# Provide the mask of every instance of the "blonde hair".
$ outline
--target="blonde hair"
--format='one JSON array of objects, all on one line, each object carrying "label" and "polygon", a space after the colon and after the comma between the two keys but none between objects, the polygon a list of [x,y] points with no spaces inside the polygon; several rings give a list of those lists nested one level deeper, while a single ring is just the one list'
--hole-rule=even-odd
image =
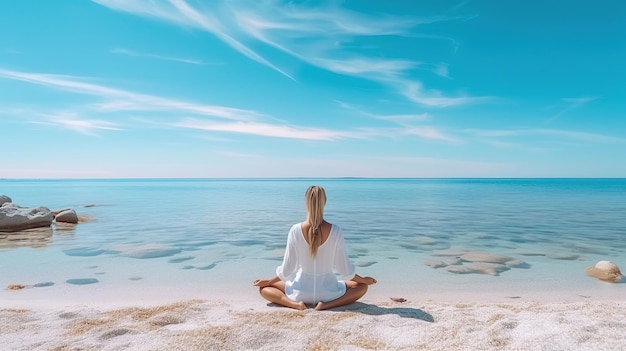
[{"label": "blonde hair", "polygon": [[309,237],[311,255],[315,257],[317,253],[318,249],[321,244],[321,229],[320,227],[324,220],[323,216],[324,208],[326,201],[326,195],[324,189],[319,186],[310,186],[307,190],[305,196],[305,201],[307,213],[307,220],[310,226],[308,230],[308,239]]}]

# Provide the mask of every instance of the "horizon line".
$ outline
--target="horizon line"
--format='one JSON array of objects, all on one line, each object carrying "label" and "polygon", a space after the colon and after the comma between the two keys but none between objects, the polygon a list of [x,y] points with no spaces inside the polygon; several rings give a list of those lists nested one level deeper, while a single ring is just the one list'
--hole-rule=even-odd
[{"label": "horizon line", "polygon": [[568,179],[572,180],[579,179],[626,179],[626,177],[619,176],[613,177],[609,176],[603,177],[561,177],[563,176],[545,177],[373,177],[351,176],[342,176],[340,177],[107,177],[75,177],[53,177],[45,178],[26,177],[22,178],[18,177],[0,177],[0,181],[44,180],[319,180],[412,180],[433,180],[438,179],[442,180],[483,179],[499,180],[550,179],[554,180],[561,179]]}]

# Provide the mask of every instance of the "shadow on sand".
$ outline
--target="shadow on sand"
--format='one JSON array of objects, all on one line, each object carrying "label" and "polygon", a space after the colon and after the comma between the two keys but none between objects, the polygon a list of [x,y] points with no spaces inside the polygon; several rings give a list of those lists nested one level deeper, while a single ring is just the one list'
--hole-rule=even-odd
[{"label": "shadow on sand", "polygon": [[432,315],[420,309],[405,307],[381,307],[376,305],[359,302],[355,302],[347,306],[345,306],[327,310],[336,312],[347,311],[356,312],[375,316],[382,315],[394,314],[404,318],[408,318],[417,319],[428,322],[433,323],[434,319]]},{"label": "shadow on sand", "polygon": [[[349,305],[326,310],[323,312],[355,312],[375,316],[395,314],[403,318],[407,318],[418,319],[423,321],[432,323],[435,321],[432,315],[419,309],[407,307],[381,307],[376,305],[359,302],[356,302]],[[269,303],[265,306],[284,308],[283,306],[273,303]],[[311,306],[305,311],[314,311]],[[295,311],[295,310],[286,309],[286,310]]]}]

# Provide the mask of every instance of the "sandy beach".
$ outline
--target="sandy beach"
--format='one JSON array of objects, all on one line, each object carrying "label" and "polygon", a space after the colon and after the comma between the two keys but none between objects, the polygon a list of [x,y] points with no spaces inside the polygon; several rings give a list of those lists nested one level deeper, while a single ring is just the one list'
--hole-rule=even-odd
[{"label": "sandy beach", "polygon": [[252,289],[243,293],[229,294],[223,291],[209,292],[210,299],[190,299],[183,294],[166,297],[153,294],[151,298],[141,299],[141,291],[121,293],[107,300],[97,295],[83,294],[83,300],[76,301],[69,295],[45,298],[41,289],[27,289],[11,292],[3,291],[3,296],[12,298],[0,301],[0,343],[3,349],[20,350],[272,350],[280,349],[299,350],[619,350],[626,349],[626,301],[616,296],[573,296],[560,302],[511,296],[494,299],[476,294],[420,298],[418,294],[408,295],[405,302],[392,302],[389,290],[379,289],[353,305],[328,311],[296,311],[266,303]]}]

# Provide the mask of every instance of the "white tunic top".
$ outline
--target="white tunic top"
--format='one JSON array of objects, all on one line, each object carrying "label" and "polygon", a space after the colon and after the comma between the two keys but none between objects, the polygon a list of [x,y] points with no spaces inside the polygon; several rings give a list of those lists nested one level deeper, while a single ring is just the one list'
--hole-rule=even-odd
[{"label": "white tunic top", "polygon": [[296,224],[291,227],[288,236],[287,245],[282,265],[276,268],[277,276],[285,282],[285,294],[294,301],[302,301],[309,304],[315,304],[321,301],[330,301],[342,296],[346,291],[345,281],[339,281],[335,275],[335,271],[343,276],[344,280],[351,280],[355,275],[355,267],[349,259],[345,247],[342,231],[338,226],[332,225],[328,239],[319,247],[316,258],[311,255],[309,245],[306,241],[300,224]]}]

